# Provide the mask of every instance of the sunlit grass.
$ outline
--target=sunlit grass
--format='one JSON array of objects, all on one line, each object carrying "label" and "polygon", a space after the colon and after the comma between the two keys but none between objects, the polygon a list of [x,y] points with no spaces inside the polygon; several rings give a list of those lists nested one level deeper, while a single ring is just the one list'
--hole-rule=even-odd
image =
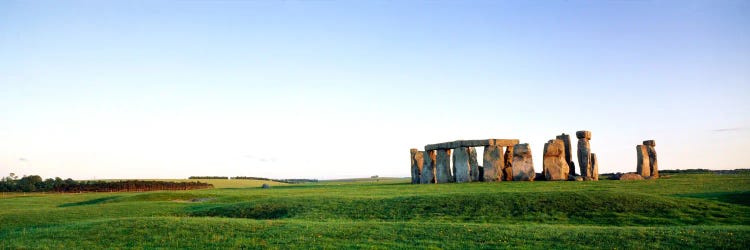
[{"label": "sunlit grass", "polygon": [[221,248],[308,248],[313,247],[346,248],[494,248],[745,248],[750,242],[750,209],[747,205],[750,182],[750,175],[674,175],[668,179],[625,182],[604,180],[597,182],[518,182],[412,185],[403,180],[336,182],[291,185],[279,184],[267,189],[259,188],[263,181],[241,180],[213,180],[232,188],[176,191],[64,194],[3,194],[0,199],[0,248],[148,248],[152,247]]}]

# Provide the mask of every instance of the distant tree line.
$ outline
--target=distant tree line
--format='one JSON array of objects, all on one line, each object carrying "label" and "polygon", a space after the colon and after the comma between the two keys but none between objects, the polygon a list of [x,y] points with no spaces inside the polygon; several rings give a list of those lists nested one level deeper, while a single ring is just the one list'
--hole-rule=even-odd
[{"label": "distant tree line", "polygon": [[191,176],[187,178],[190,179],[229,179],[229,177],[223,176]]},{"label": "distant tree line", "polygon": [[11,172],[10,176],[0,179],[0,192],[115,192],[169,190],[185,190],[213,188],[212,184],[197,182],[178,182],[156,181],[128,180],[118,181],[76,181],[69,178],[64,180],[58,177],[44,180],[39,175],[31,175],[20,178]]},{"label": "distant tree line", "polygon": [[659,170],[659,173],[675,174],[679,173],[688,174],[703,174],[707,173],[722,174],[748,174],[750,173],[750,169],[743,169],[725,170],[721,170],[699,169],[685,169],[683,170],[678,169],[674,170]]},{"label": "distant tree line", "polygon": [[190,179],[243,179],[252,180],[271,181],[280,182],[284,183],[295,184],[311,182],[318,182],[318,180],[316,179],[274,179],[259,177],[235,176],[237,177],[215,176],[191,176],[187,178]]},{"label": "distant tree line", "polygon": [[[723,170],[699,169],[676,169],[674,170],[659,170],[659,174],[707,174],[711,173],[716,174],[750,174],[750,169],[745,169]],[[610,178],[614,176],[623,173],[605,173],[600,175],[605,178]]]}]

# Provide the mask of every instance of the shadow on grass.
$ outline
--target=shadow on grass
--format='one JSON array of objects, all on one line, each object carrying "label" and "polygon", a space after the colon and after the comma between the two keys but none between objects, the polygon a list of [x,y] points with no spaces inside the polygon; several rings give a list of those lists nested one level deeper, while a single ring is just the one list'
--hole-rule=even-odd
[{"label": "shadow on grass", "polygon": [[703,193],[679,194],[674,196],[681,197],[696,198],[712,200],[728,203],[737,204],[746,206],[750,206],[750,192],[723,192]]},{"label": "shadow on grass", "polygon": [[100,198],[84,201],[71,203],[67,203],[59,205],[58,207],[71,207],[75,206],[92,205],[102,203],[116,199],[120,197],[121,196],[111,196],[107,197]]}]

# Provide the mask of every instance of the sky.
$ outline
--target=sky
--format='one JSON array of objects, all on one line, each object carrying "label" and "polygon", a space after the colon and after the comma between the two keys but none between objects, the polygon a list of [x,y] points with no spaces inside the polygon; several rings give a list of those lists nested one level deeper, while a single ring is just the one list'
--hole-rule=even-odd
[{"label": "sky", "polygon": [[599,173],[636,171],[636,146],[649,138],[656,141],[660,169],[723,169],[750,168],[747,153],[750,148],[750,1],[256,1],[0,1],[0,177],[10,173],[80,179],[181,178],[201,175],[323,179],[378,176],[410,176],[409,149],[458,139],[512,138],[531,145],[536,172],[541,172],[543,143],[561,133],[574,134],[579,130],[592,130],[591,148],[599,160]]}]

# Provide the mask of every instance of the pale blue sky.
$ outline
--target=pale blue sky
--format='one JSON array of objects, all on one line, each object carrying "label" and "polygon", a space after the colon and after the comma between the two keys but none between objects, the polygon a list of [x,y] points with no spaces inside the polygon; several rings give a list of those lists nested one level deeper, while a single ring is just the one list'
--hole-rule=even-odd
[{"label": "pale blue sky", "polygon": [[593,131],[592,148],[600,160],[600,172],[635,171],[635,145],[646,139],[656,139],[661,169],[692,168],[732,169],[749,167],[745,152],[750,146],[750,1],[735,1],[357,1],[222,1],[1,1],[0,6],[0,175],[11,173],[80,178],[175,178],[193,175],[240,175],[285,178],[332,178],[368,176],[405,176],[409,174],[408,148],[458,139],[515,138],[531,144],[537,173],[542,171],[542,144],[559,133],[585,129]]}]

